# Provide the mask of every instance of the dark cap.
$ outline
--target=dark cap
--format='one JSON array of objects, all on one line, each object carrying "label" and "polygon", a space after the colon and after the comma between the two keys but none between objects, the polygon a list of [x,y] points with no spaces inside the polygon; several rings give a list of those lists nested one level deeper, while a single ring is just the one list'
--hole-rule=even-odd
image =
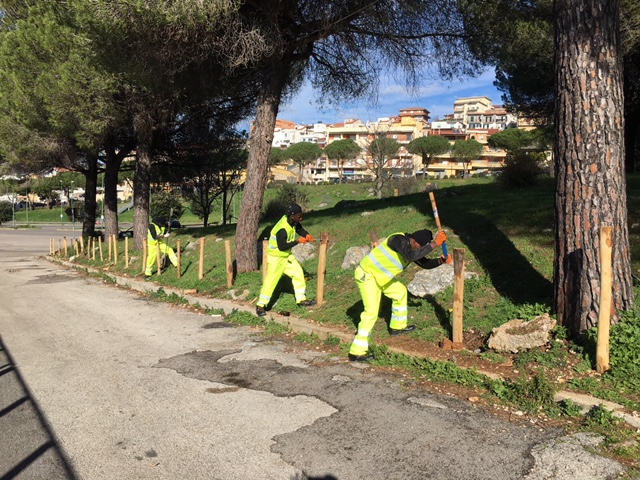
[{"label": "dark cap", "polygon": [[302,213],[302,209],[301,206],[295,203],[294,203],[290,205],[287,210],[287,215],[289,216]]},{"label": "dark cap", "polygon": [[433,238],[432,231],[425,229],[423,230],[419,230],[410,234],[410,235],[420,246],[424,246],[431,242]]}]

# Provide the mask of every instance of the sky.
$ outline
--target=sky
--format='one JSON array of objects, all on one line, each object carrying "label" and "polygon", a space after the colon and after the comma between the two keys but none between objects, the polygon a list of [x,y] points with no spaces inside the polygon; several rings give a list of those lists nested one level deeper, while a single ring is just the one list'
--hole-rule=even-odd
[{"label": "sky", "polygon": [[317,105],[312,87],[306,83],[298,94],[289,101],[281,105],[278,117],[280,119],[292,121],[298,124],[311,124],[321,122],[327,124],[341,122],[348,118],[358,118],[363,121],[374,121],[382,117],[389,117],[399,114],[400,108],[417,107],[429,109],[431,121],[441,118],[446,114],[453,113],[453,103],[458,98],[477,96],[485,96],[490,97],[494,105],[502,105],[501,94],[493,84],[495,76],[493,70],[488,70],[477,78],[467,78],[450,82],[432,83],[423,87],[414,95],[409,94],[402,86],[389,83],[381,86],[377,105],[371,106],[364,101],[356,104],[349,104],[341,105],[339,109],[333,108],[323,108]]}]

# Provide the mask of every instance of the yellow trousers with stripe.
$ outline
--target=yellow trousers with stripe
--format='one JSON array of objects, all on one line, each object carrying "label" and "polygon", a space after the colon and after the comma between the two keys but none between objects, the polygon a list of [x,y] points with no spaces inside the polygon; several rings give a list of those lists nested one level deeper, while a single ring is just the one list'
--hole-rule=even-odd
[{"label": "yellow trousers with stripe", "polygon": [[263,307],[267,306],[271,301],[273,293],[278,283],[283,275],[289,276],[292,281],[296,303],[306,300],[306,283],[303,269],[293,254],[286,257],[282,257],[271,255],[267,255],[267,274],[261,290],[257,305]]},{"label": "yellow trousers with stripe", "polygon": [[382,294],[392,300],[392,313],[389,327],[395,329],[404,329],[407,325],[407,307],[408,293],[406,287],[399,281],[394,279],[381,287],[372,275],[367,273],[358,266],[355,270],[354,277],[364,304],[364,309],[360,316],[360,321],[358,325],[358,330],[351,345],[349,353],[353,355],[363,355],[367,353],[369,345],[369,336],[378,318]]},{"label": "yellow trousers with stripe", "polygon": [[151,276],[153,269],[156,263],[158,250],[158,246],[161,253],[166,254],[173,265],[177,267],[177,257],[174,252],[173,249],[163,242],[153,241],[155,242],[148,242],[148,249],[146,263],[145,276]]}]

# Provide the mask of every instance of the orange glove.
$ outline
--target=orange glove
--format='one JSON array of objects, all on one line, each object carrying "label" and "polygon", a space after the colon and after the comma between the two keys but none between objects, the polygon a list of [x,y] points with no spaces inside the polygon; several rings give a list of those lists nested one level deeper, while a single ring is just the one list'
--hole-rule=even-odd
[{"label": "orange glove", "polygon": [[440,264],[452,264],[453,262],[453,256],[451,255],[447,255],[449,256],[445,258],[443,254],[440,258]]},{"label": "orange glove", "polygon": [[315,240],[315,239],[312,235],[308,234],[307,233],[306,238],[305,236],[307,242],[314,242]]},{"label": "orange glove", "polygon": [[298,239],[298,243],[306,243],[308,241],[306,237],[299,237]]},{"label": "orange glove", "polygon": [[446,242],[447,238],[445,233],[443,232],[445,231],[439,231],[436,235],[434,240],[438,247],[442,245],[442,243]]}]

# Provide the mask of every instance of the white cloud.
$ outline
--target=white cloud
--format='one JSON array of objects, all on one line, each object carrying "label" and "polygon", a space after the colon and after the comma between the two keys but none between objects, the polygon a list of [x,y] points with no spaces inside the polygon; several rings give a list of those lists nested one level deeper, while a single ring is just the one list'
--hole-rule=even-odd
[{"label": "white cloud", "polygon": [[321,121],[325,123],[340,122],[347,118],[359,118],[364,121],[397,115],[401,108],[419,106],[429,109],[432,119],[443,116],[448,113],[452,113],[453,103],[457,98],[473,96],[487,96],[496,104],[501,104],[501,93],[493,86],[494,74],[493,70],[487,70],[476,78],[467,78],[450,82],[431,83],[423,86],[414,94],[410,94],[405,87],[396,83],[389,77],[383,79],[376,105],[370,105],[367,101],[349,102],[339,107],[324,107],[317,104],[315,94],[310,84],[306,82],[297,94],[282,104],[278,117],[299,123],[306,124]]}]

